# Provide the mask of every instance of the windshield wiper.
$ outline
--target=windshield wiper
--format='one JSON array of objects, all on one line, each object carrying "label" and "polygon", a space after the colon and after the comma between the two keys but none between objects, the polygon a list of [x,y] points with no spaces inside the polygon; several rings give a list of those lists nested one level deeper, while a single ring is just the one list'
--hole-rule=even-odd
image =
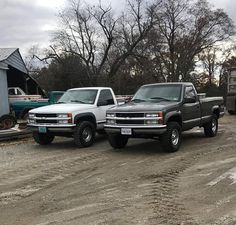
[{"label": "windshield wiper", "polygon": [[166,101],[171,101],[171,100],[166,98],[160,97],[153,97],[149,99],[156,99]]},{"label": "windshield wiper", "polygon": [[145,102],[145,100],[141,99],[132,99],[131,102]]},{"label": "windshield wiper", "polygon": [[80,103],[85,104],[87,103],[80,100],[71,100],[70,102]]},{"label": "windshield wiper", "polygon": [[67,102],[63,102],[61,101],[56,103],[57,104],[62,104]]}]

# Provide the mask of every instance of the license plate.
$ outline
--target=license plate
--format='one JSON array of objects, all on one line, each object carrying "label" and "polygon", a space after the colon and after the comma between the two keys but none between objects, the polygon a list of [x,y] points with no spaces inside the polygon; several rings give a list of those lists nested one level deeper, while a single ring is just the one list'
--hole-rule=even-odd
[{"label": "license plate", "polygon": [[47,128],[45,127],[39,127],[38,129],[39,133],[47,133]]},{"label": "license plate", "polygon": [[130,128],[121,128],[121,134],[124,135],[132,135],[132,129]]}]

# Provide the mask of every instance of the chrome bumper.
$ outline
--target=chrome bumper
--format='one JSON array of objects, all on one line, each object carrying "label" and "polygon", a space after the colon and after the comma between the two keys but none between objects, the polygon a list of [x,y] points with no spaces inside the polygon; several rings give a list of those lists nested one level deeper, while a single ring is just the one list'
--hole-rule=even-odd
[{"label": "chrome bumper", "polygon": [[72,124],[73,125],[54,125],[44,124],[46,125],[40,124],[28,124],[27,126],[33,131],[38,131],[38,127],[46,127],[49,132],[73,132],[76,125]]},{"label": "chrome bumper", "polygon": [[166,125],[148,126],[135,126],[115,125],[104,125],[105,129],[106,132],[109,133],[113,133],[111,134],[117,133],[121,133],[121,128],[130,128],[132,129],[132,133],[133,135],[137,134],[139,135],[143,134],[158,135],[165,133],[167,129],[167,127]]}]

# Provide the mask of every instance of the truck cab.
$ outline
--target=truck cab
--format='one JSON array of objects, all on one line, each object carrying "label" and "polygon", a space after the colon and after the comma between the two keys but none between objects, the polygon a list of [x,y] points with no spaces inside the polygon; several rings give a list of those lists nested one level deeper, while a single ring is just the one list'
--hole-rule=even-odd
[{"label": "truck cab", "polygon": [[42,98],[42,96],[40,95],[27,95],[21,88],[17,87],[9,87],[8,90],[8,95],[9,101],[10,103],[20,101],[25,101],[36,100]]},{"label": "truck cab", "polygon": [[91,146],[94,142],[95,132],[103,132],[106,119],[106,111],[111,108],[117,105],[117,102],[114,94],[111,88],[103,87],[90,87],[88,88],[78,88],[70,89],[63,94],[56,104],[35,109],[29,111],[29,116],[28,125],[33,131],[33,136],[36,142],[43,145],[46,144],[50,144],[53,140],[55,136],[73,137],[76,145],[80,147],[86,147]]}]

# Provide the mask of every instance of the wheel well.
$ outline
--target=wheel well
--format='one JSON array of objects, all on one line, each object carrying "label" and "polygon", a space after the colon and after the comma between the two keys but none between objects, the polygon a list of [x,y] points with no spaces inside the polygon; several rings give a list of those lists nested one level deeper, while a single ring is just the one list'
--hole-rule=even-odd
[{"label": "wheel well", "polygon": [[96,121],[94,117],[89,115],[87,116],[83,116],[76,119],[75,120],[76,125],[77,124],[82,121],[88,121],[94,124],[95,128],[96,126]]},{"label": "wheel well", "polygon": [[21,115],[22,117],[32,109],[33,108],[27,108],[26,110],[25,108]]},{"label": "wheel well", "polygon": [[217,117],[218,119],[220,116],[220,110],[218,109],[214,109],[213,114],[215,114]]},{"label": "wheel well", "polygon": [[167,123],[170,122],[175,122],[179,123],[179,124],[182,128],[182,118],[180,116],[176,115],[175,116],[171,116],[167,121]]}]

